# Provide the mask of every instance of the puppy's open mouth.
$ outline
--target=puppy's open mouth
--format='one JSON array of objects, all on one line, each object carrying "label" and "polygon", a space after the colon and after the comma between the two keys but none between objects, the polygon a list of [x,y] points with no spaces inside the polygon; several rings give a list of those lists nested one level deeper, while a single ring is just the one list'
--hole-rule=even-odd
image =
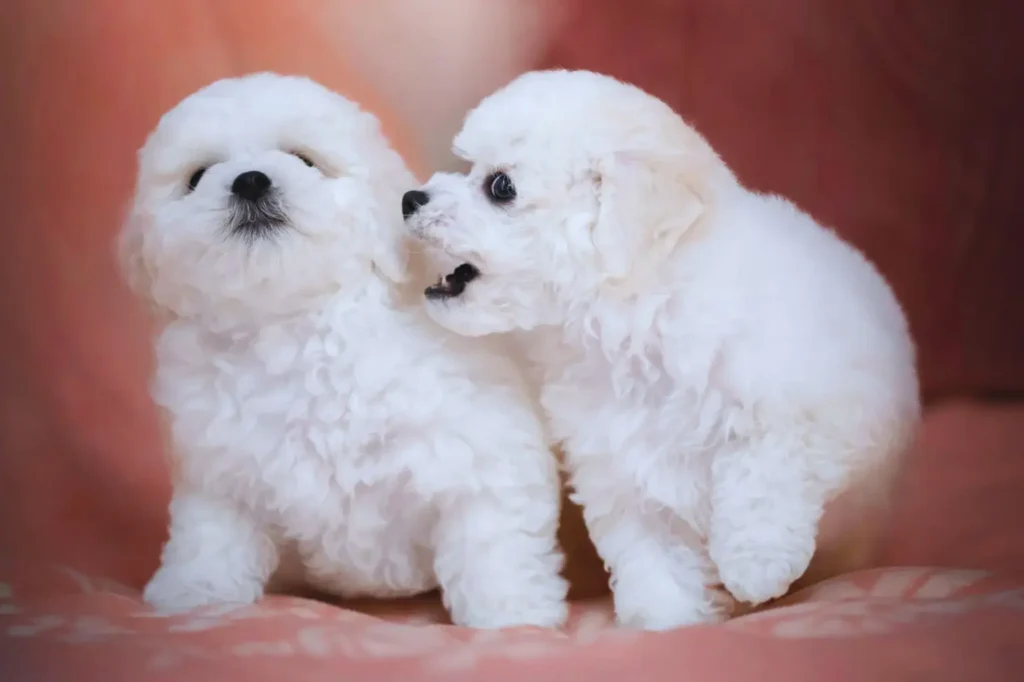
[{"label": "puppy's open mouth", "polygon": [[425,290],[426,298],[433,300],[441,300],[455,298],[461,295],[465,290],[468,284],[479,277],[481,273],[477,267],[469,263],[462,263],[453,272],[443,277],[439,277],[438,282]]}]

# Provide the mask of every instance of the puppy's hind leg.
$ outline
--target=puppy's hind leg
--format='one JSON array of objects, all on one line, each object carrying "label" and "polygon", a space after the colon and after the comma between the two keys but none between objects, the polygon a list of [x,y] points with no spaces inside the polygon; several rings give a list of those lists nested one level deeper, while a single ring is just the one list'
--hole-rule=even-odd
[{"label": "puppy's hind leg", "polygon": [[780,430],[739,441],[716,455],[712,465],[712,506],[708,542],[709,552],[724,585],[737,600],[754,605],[782,596],[807,569],[815,551],[817,530],[826,497],[842,474],[839,458],[829,459],[826,452],[808,454],[810,436]]},{"label": "puppy's hind leg", "polygon": [[175,494],[170,507],[171,522],[170,537],[163,550],[160,567],[144,590],[144,601],[162,611],[175,612],[213,604],[249,604],[259,599],[270,576],[277,566],[278,556],[274,542],[254,520],[229,502],[200,494],[190,492]]},{"label": "puppy's hind leg", "polygon": [[558,491],[514,489],[445,495],[439,503],[441,511],[435,535],[435,570],[446,606],[456,624],[475,628],[490,629],[519,626],[559,627],[565,623],[568,613],[566,598],[568,585],[560,573],[564,561],[556,539],[560,503]]}]

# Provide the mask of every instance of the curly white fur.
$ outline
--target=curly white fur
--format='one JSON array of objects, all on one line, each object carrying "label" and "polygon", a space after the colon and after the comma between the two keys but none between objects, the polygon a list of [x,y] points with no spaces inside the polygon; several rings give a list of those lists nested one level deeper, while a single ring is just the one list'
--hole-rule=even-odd
[{"label": "curly white fur", "polygon": [[[406,223],[447,268],[468,261],[481,272],[457,298],[427,300],[428,312],[443,325],[469,337],[517,330],[535,365],[553,437],[563,443],[573,486],[599,553],[611,570],[617,618],[624,624],[657,629],[721,619],[734,605],[716,586],[719,581],[737,601],[757,604],[781,596],[807,569],[816,550],[822,573],[864,562],[865,527],[878,523],[893,476],[920,414],[914,352],[901,308],[883,278],[861,254],[783,198],[758,194],[744,188],[703,138],[663,103],[634,87],[594,73],[555,71],[528,73],[480,103],[454,140],[454,151],[473,165],[468,175],[436,174],[422,189],[429,199]],[[510,202],[494,201],[487,193],[496,172],[507,173],[517,193]]]},{"label": "curly white fur", "polygon": [[[408,277],[398,197],[415,181],[379,130],[378,120],[352,103],[306,79],[259,74],[218,82],[196,93],[165,115],[141,151],[136,202],[120,243],[128,279],[161,319],[154,396],[170,417],[176,473],[170,533],[159,570],[144,591],[147,602],[170,611],[219,602],[251,602],[259,598],[285,557],[298,557],[306,583],[339,596],[393,597],[440,588],[455,622],[473,627],[558,626],[568,613],[556,536],[560,483],[539,416],[514,366],[484,344],[464,340],[438,327],[397,285]],[[237,175],[254,169],[267,175],[287,224],[268,234],[241,235],[230,232],[239,207],[230,190]],[[207,169],[191,192],[188,179],[203,166]]]}]

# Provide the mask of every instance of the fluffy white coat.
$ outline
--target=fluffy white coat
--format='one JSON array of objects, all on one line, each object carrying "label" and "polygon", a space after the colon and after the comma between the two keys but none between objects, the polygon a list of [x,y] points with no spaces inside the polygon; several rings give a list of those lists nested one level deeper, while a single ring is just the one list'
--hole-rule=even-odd
[{"label": "fluffy white coat", "polygon": [[[440,588],[455,623],[476,627],[557,626],[566,618],[565,589],[556,537],[560,483],[539,417],[515,367],[486,344],[464,340],[436,326],[398,284],[408,279],[399,197],[415,181],[380,132],[377,120],[346,99],[306,79],[261,74],[216,82],[187,98],[164,116],[142,150],[135,203],[120,244],[130,285],[152,306],[160,322],[154,397],[169,415],[176,479],[169,539],[158,571],[145,589],[145,600],[166,610],[257,600],[284,560],[296,560],[304,583],[343,597],[397,597]],[[261,172],[271,184],[261,202],[246,202],[234,194],[243,173]]]},{"label": "fluffy white coat", "polygon": [[[467,337],[516,331],[533,361],[552,435],[563,444],[572,484],[599,553],[610,569],[617,617],[622,624],[654,629],[721,620],[739,602],[758,604],[782,595],[802,574],[814,579],[864,563],[884,513],[891,482],[920,415],[915,353],[902,310],[884,279],[860,253],[786,200],[746,190],[703,138],[662,102],[634,87],[594,73],[553,71],[525,74],[472,110],[454,141],[454,151],[473,166],[467,175],[435,174],[406,225],[433,253],[445,271],[467,262],[479,272],[460,295],[428,298],[428,312],[439,323]],[[807,571],[817,549],[816,570]]]}]

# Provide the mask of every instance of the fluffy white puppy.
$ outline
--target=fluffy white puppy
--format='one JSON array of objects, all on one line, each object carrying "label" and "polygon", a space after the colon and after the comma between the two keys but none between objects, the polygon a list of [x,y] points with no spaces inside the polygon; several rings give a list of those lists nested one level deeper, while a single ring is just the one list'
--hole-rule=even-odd
[{"label": "fluffy white puppy", "polygon": [[528,73],[480,103],[454,140],[454,151],[473,165],[468,175],[440,174],[402,200],[408,227],[454,271],[426,292],[429,315],[464,336],[521,331],[541,382],[542,399],[554,438],[563,443],[571,479],[597,549],[611,572],[616,612],[622,624],[657,629],[721,619],[735,606],[718,584],[741,602],[756,604],[781,596],[807,569],[818,544],[818,576],[864,562],[891,480],[920,415],[914,352],[903,313],[885,281],[861,254],[783,199],[746,190],[708,144],[664,103],[627,84],[594,73],[555,71]]},{"label": "fluffy white puppy", "polygon": [[306,79],[259,74],[215,83],[190,96],[163,117],[141,151],[136,200],[120,244],[130,284],[160,315],[154,399],[169,415],[176,472],[169,539],[159,569],[145,590],[145,600],[168,611],[221,602],[251,602],[260,597],[284,555],[297,555],[309,585],[342,596],[396,597],[440,588],[455,623],[477,627],[558,626],[568,613],[556,536],[560,482],[539,415],[513,365],[481,344],[452,335],[426,318],[419,295],[405,305],[400,284],[407,276],[400,196],[415,180],[381,134],[377,120],[344,98]]}]

